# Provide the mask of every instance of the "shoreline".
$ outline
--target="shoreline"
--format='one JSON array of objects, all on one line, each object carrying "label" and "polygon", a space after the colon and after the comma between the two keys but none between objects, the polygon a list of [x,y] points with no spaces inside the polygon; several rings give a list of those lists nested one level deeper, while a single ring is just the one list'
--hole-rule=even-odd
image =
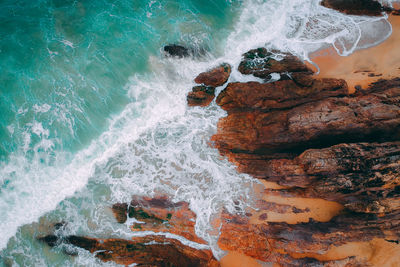
[{"label": "shoreline", "polygon": [[[348,84],[350,93],[354,92],[356,87],[360,86],[362,89],[366,89],[370,84],[382,79],[390,79],[400,77],[400,49],[398,45],[400,42],[400,16],[389,15],[388,21],[392,26],[392,33],[388,39],[377,45],[369,48],[358,50],[348,56],[340,56],[332,47],[315,52],[310,55],[310,60],[320,67],[320,73],[315,75],[316,78],[340,78],[345,80]],[[307,65],[316,71],[315,66],[309,64]]]}]

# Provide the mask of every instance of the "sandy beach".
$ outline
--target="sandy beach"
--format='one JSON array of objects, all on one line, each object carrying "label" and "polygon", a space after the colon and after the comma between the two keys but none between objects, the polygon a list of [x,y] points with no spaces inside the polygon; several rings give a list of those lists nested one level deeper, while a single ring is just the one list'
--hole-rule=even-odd
[{"label": "sandy beach", "polygon": [[341,78],[347,81],[350,92],[353,92],[355,87],[359,86],[364,89],[370,84],[380,79],[390,79],[400,76],[400,53],[399,49],[400,37],[400,16],[389,15],[389,21],[392,26],[392,33],[390,37],[382,43],[374,47],[366,49],[359,50],[347,57],[339,56],[333,48],[318,51],[310,55],[310,59],[320,68],[320,72],[316,77],[325,78]]}]

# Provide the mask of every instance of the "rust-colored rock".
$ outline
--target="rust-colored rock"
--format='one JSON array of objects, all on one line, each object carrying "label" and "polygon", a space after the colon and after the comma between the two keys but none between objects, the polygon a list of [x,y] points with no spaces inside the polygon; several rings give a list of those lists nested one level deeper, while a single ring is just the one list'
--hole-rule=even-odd
[{"label": "rust-colored rock", "polygon": [[221,65],[206,72],[201,73],[195,78],[195,82],[198,84],[202,84],[207,86],[216,87],[223,85],[228,79],[230,75],[231,71],[231,66],[226,63],[221,64]]},{"label": "rust-colored rock", "polygon": [[[219,121],[217,134],[212,137],[215,147],[237,165],[239,171],[278,184],[277,189],[269,189],[264,192],[268,196],[256,202],[258,212],[249,212],[244,216],[224,214],[219,244],[222,249],[237,252],[267,262],[279,263],[284,266],[369,266],[361,249],[400,241],[400,236],[400,123],[400,79],[383,80],[371,85],[367,91],[358,90],[355,94],[349,96],[346,81],[333,79],[318,80],[301,72],[291,72],[291,79],[264,84],[254,82],[244,83],[231,83],[221,92],[216,101],[222,108],[228,111],[228,116]],[[332,212],[324,214],[324,220],[314,221],[316,208],[299,208],[287,202],[273,202],[280,198],[312,198],[331,203]],[[281,215],[289,219],[288,214],[303,218],[288,224],[276,218]]]},{"label": "rust-colored rock", "polygon": [[[170,233],[182,236],[189,240],[203,244],[207,244],[204,240],[197,236],[194,229],[196,216],[189,208],[188,203],[182,202],[172,203],[167,197],[163,196],[154,197],[154,198],[134,196],[130,204],[130,205],[125,204],[126,210],[120,212],[120,213],[129,215],[129,218],[135,218],[142,223],[134,223],[131,227],[132,231],[148,231]],[[116,218],[118,221],[119,214],[117,214]]]},{"label": "rust-colored rock", "polygon": [[[378,92],[358,96],[332,97],[295,106],[291,109],[275,110],[268,112],[261,110],[237,112],[230,114],[219,121],[217,134],[211,138],[222,154],[234,157],[234,153],[242,153],[262,155],[271,155],[277,153],[297,155],[307,149],[312,148],[328,147],[336,144],[350,142],[381,141],[400,139],[400,87],[395,87]],[[285,109],[290,105],[286,104]]]},{"label": "rust-colored rock", "polygon": [[243,55],[243,59],[238,68],[239,71],[243,74],[251,74],[257,77],[265,79],[270,79],[272,73],[278,73],[280,74],[289,72],[290,73],[300,72],[304,75],[309,75],[313,73],[304,63],[296,57],[287,53],[283,53],[276,51],[271,52],[264,48],[257,48],[249,51]]},{"label": "rust-colored rock", "polygon": [[334,96],[346,96],[348,93],[347,83],[343,80],[337,79],[318,79],[312,81],[311,86],[300,86],[291,80],[287,80],[270,83],[246,82],[248,83],[229,83],[227,87],[219,94],[216,100],[217,104],[229,112],[254,110],[267,111],[274,109],[284,109]]},{"label": "rust-colored rock", "polygon": [[[323,149],[313,149],[307,150],[293,160],[287,159],[280,159],[265,161],[257,167],[259,175],[264,169],[264,178],[296,189],[289,189],[288,192],[306,197],[318,197],[339,202],[352,211],[368,213],[385,213],[400,210],[400,142],[390,142],[386,143],[371,143],[341,144]],[[241,161],[242,168],[246,171],[249,166],[246,161]]]},{"label": "rust-colored rock", "polygon": [[[311,221],[307,223],[296,224],[276,223],[252,224],[247,217],[241,216],[235,216],[225,213],[223,216],[223,224],[219,241],[219,245],[223,250],[236,251],[260,260],[266,262],[271,262],[278,263],[284,266],[322,266],[318,259],[325,259],[329,265],[340,259],[333,256],[325,256],[330,249],[353,242],[369,242],[374,239],[379,238],[399,240],[400,215],[398,211],[381,217],[371,214],[354,213],[346,211],[325,223]],[[365,262],[353,259],[350,261],[361,266],[366,266]]]},{"label": "rust-colored rock", "polygon": [[112,206],[112,209],[114,216],[116,219],[118,223],[125,223],[127,220],[127,215],[128,207],[127,203],[117,203]]},{"label": "rust-colored rock", "polygon": [[343,13],[351,15],[359,15],[376,16],[380,16],[385,9],[378,1],[372,0],[323,0],[320,4],[328,8],[334,9]]},{"label": "rust-colored rock", "polygon": [[201,85],[202,86],[197,86],[193,87],[192,91],[188,93],[187,97],[188,105],[191,106],[203,106],[201,107],[207,106],[211,103],[215,96],[215,88],[213,87]]},{"label": "rust-colored rock", "polygon": [[[134,237],[133,240],[115,239],[98,239],[71,235],[60,239],[55,236],[48,236],[38,239],[52,246],[62,243],[66,243],[89,251],[92,253],[96,253],[96,257],[105,262],[112,261],[116,262],[117,264],[128,265],[135,263],[141,266],[185,266],[189,267],[194,266],[203,266],[216,267],[220,265],[213,256],[210,250],[203,249],[199,250],[182,244],[178,240],[166,238],[162,236],[156,236]],[[57,244],[54,240],[58,240]]]}]

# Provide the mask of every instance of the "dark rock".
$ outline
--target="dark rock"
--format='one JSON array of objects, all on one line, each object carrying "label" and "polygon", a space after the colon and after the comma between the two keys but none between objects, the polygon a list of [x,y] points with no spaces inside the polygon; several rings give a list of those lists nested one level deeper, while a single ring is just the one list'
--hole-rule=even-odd
[{"label": "dark rock", "polygon": [[199,84],[203,84],[207,86],[216,87],[223,85],[228,79],[230,75],[231,71],[231,67],[228,63],[224,63],[219,66],[212,69],[206,72],[201,73],[195,78],[195,82]]},{"label": "dark rock", "polygon": [[384,7],[377,1],[373,0],[322,0],[321,5],[322,5],[328,8],[334,9],[343,13],[351,15],[358,15],[377,16],[381,16],[383,11],[384,11]]},{"label": "dark rock", "polygon": [[[310,75],[314,73],[304,64],[305,63],[296,57],[292,55],[285,53],[279,53],[276,51],[269,52],[266,48],[259,48],[257,49],[251,50],[243,55],[243,59],[238,68],[239,71],[243,74],[251,74],[257,77],[264,79],[271,79],[270,73],[276,73],[283,74],[287,72],[292,73],[299,72],[303,75]],[[275,59],[274,54],[280,54],[281,60]]]},{"label": "dark rock", "polygon": [[190,55],[190,50],[183,46],[174,44],[172,44],[164,46],[164,50],[168,55],[180,58],[187,57]]},{"label": "dark rock", "polygon": [[43,242],[50,246],[50,247],[54,247],[54,246],[58,245],[58,243],[59,237],[55,235],[46,235],[48,236],[40,237],[39,236],[38,240]]}]

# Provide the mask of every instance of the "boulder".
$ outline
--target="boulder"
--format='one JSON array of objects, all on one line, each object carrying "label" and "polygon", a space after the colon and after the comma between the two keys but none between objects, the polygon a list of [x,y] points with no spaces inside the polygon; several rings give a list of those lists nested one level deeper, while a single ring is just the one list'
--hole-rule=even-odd
[{"label": "boulder", "polygon": [[288,73],[300,73],[304,76],[308,76],[313,74],[312,70],[307,67],[303,61],[292,55],[286,53],[282,53],[277,51],[269,51],[265,48],[257,48],[249,51],[243,55],[243,59],[239,65],[238,70],[243,74],[251,74],[257,77],[264,79],[270,79],[272,73],[277,73],[281,74]]},{"label": "boulder", "polygon": [[204,107],[209,105],[211,103],[215,96],[215,88],[213,87],[201,85],[200,86],[196,86],[192,88],[192,91],[188,93],[187,97],[188,105],[191,106],[200,106]]},{"label": "boulder", "polygon": [[227,81],[230,75],[231,71],[231,67],[228,63],[224,63],[208,71],[201,73],[195,78],[195,82],[198,84],[202,84],[206,86],[216,87],[221,86]]},{"label": "boulder", "polygon": [[190,55],[190,50],[187,48],[183,46],[174,44],[172,44],[164,46],[163,50],[167,53],[167,55],[180,58],[187,57]]}]

